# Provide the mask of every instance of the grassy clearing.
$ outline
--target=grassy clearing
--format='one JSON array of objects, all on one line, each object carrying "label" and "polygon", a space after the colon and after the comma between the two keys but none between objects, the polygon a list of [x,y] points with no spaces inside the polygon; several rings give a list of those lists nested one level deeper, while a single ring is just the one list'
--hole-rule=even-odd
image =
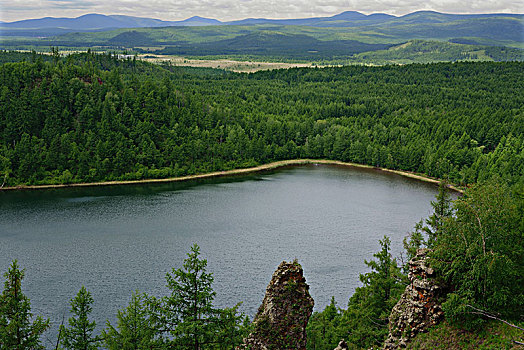
[{"label": "grassy clearing", "polygon": [[407,349],[419,350],[426,349],[474,350],[479,349],[523,349],[523,347],[513,342],[516,341],[524,342],[524,332],[497,321],[493,321],[486,324],[482,329],[473,331],[468,331],[456,328],[445,322],[442,323],[429,330],[429,333],[420,334],[414,338],[412,342],[408,344]]},{"label": "grassy clearing", "polygon": [[242,61],[230,59],[192,59],[178,56],[145,54],[137,56],[142,60],[154,63],[165,63],[169,62],[175,66],[209,68],[223,69],[228,71],[239,72],[254,72],[262,70],[283,69],[299,67],[311,67],[313,63],[298,63],[276,62],[252,61]]}]

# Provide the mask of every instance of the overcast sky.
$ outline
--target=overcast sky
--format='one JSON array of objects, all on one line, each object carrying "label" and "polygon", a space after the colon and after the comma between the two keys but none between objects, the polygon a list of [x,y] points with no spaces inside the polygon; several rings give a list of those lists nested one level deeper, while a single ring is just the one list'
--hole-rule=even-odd
[{"label": "overcast sky", "polygon": [[31,18],[52,17],[76,17],[87,13],[116,14],[156,18],[166,20],[181,20],[195,15],[218,19],[223,21],[253,17],[276,18],[298,18],[318,16],[328,16],[349,10],[358,11],[367,14],[380,12],[395,15],[401,15],[419,10],[432,10],[449,13],[490,13],[495,12],[524,13],[524,0],[431,0],[423,2],[416,0],[0,0],[0,20],[7,22]]}]

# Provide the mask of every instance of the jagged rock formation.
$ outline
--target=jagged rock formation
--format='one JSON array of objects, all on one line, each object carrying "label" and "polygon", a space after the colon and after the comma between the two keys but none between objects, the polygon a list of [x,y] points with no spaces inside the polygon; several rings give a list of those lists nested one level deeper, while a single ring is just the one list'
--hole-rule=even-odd
[{"label": "jagged rock formation", "polygon": [[253,322],[253,331],[245,340],[241,349],[264,350],[279,349],[306,349],[306,327],[315,302],[309,293],[309,287],[306,283],[301,265],[296,260],[290,263],[283,261],[274,273],[268,286],[262,303]]},{"label": "jagged rock formation", "polygon": [[394,307],[389,317],[389,334],[383,349],[396,349],[400,347],[405,347],[407,342],[418,333],[438,323],[444,315],[438,300],[443,292],[443,288],[433,279],[435,272],[428,264],[427,257],[428,249],[419,249],[415,257],[409,261],[409,271],[408,275],[410,283],[406,288],[399,301]]}]

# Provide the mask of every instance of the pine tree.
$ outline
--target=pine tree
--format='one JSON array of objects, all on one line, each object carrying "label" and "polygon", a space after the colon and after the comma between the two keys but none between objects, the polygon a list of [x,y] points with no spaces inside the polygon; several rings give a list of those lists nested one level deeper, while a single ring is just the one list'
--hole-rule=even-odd
[{"label": "pine tree", "polygon": [[68,319],[69,327],[62,326],[60,330],[62,337],[61,343],[66,349],[85,350],[97,349],[100,341],[99,337],[93,336],[93,332],[96,326],[96,322],[88,319],[92,309],[93,298],[83,285],[77,294],[70,302],[71,307],[70,312],[74,315]]},{"label": "pine tree", "polygon": [[20,350],[25,349],[39,349],[44,347],[40,343],[40,336],[49,326],[49,321],[37,316],[35,320],[31,322],[32,317],[30,301],[22,292],[21,284],[25,274],[25,269],[20,270],[16,259],[11,265],[7,273],[4,274],[5,279],[4,289],[0,297],[0,349]]},{"label": "pine tree", "polygon": [[342,310],[337,307],[333,296],[329,305],[321,312],[314,312],[309,321],[307,327],[307,349],[324,350],[331,350],[336,347],[336,346],[341,339],[345,337],[345,332],[340,330],[339,325]]},{"label": "pine tree", "polygon": [[135,292],[132,296],[131,300],[128,306],[123,310],[118,311],[117,318],[117,324],[116,329],[107,321],[107,329],[102,332],[102,337],[108,349],[113,350],[127,350],[150,349],[154,343],[155,333],[151,326],[147,311],[144,305],[144,296]]},{"label": "pine tree", "polygon": [[[435,201],[431,201],[431,205],[433,209],[433,214],[428,217],[425,221],[421,220],[415,225],[415,229],[403,240],[404,249],[406,250],[408,261],[416,255],[416,250],[423,247],[433,248],[437,238],[442,232],[445,221],[451,217],[453,213],[450,196],[446,184],[443,180],[439,185],[439,190]],[[404,267],[406,272],[408,270],[407,263]]]},{"label": "pine tree", "polygon": [[427,244],[428,249],[433,247],[437,238],[442,232],[443,227],[444,223],[447,218],[451,217],[452,213],[451,201],[449,192],[448,192],[446,183],[442,180],[439,185],[439,190],[435,201],[431,201],[431,205],[433,209],[433,214],[425,221],[427,226],[424,227],[424,232],[428,235]]},{"label": "pine tree", "polygon": [[340,326],[346,329],[349,333],[346,339],[350,342],[359,347],[367,348],[381,344],[387,334],[387,329],[388,317],[393,307],[398,300],[406,285],[406,279],[397,265],[396,260],[391,256],[390,245],[390,240],[386,235],[380,242],[381,250],[373,255],[377,259],[364,262],[372,271],[360,275],[360,280],[364,285],[358,288],[350,299],[348,304],[348,308],[341,319]]},{"label": "pine tree", "polygon": [[[236,334],[236,326],[240,324],[241,316],[237,315],[236,308],[221,310],[213,307],[213,301],[216,294],[212,288],[213,276],[206,271],[207,260],[199,258],[200,252],[199,246],[195,244],[185,260],[182,269],[174,269],[166,275],[167,286],[170,290],[170,295],[162,298],[149,297],[147,301],[155,329],[162,333],[161,338],[168,347],[186,348],[195,350],[208,348],[218,345],[222,346],[226,345],[234,347],[240,339]],[[223,330],[230,329],[229,333]]]}]

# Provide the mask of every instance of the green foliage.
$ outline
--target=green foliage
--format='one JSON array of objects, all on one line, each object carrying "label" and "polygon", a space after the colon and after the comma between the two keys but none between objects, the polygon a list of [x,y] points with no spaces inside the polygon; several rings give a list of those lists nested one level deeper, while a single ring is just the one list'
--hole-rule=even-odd
[{"label": "green foliage", "polygon": [[[431,201],[431,205],[433,209],[433,213],[425,220],[425,226],[422,220],[415,224],[415,230],[403,239],[403,244],[407,254],[407,262],[414,257],[415,257],[417,249],[424,247],[432,249],[434,247],[437,237],[441,234],[445,221],[449,219],[453,213],[452,211],[450,195],[445,181],[441,181],[439,184],[439,190],[435,201]],[[406,261],[404,268],[407,273],[408,265]]]},{"label": "green foliage", "polygon": [[427,244],[424,234],[423,220],[421,220],[415,224],[414,231],[410,232],[403,240],[403,246],[405,250],[407,255],[406,260],[404,264],[404,269],[406,273],[409,267],[408,263],[412,258],[416,256],[417,250],[428,245]]},{"label": "green foliage", "polygon": [[331,350],[336,347],[339,341],[346,336],[347,332],[346,330],[342,330],[339,324],[344,311],[336,306],[336,303],[333,296],[330,303],[322,312],[315,311],[311,316],[307,326],[307,349],[322,350]]},{"label": "green foliage", "polygon": [[377,260],[364,261],[371,271],[359,276],[363,286],[356,289],[349,301],[347,310],[337,309],[333,301],[323,312],[316,312],[312,317],[308,325],[308,349],[333,349],[341,339],[345,339],[351,346],[359,348],[368,348],[381,345],[388,332],[387,326],[389,314],[407,285],[406,278],[402,273],[395,260],[390,254],[390,239],[385,236],[380,242],[382,250],[373,255]]},{"label": "green foliage", "polygon": [[433,248],[437,239],[441,234],[446,220],[447,220],[451,217],[453,213],[451,207],[451,202],[450,195],[447,188],[446,184],[443,180],[439,185],[439,190],[435,201],[431,201],[431,205],[433,209],[433,213],[426,220],[427,226],[423,228],[427,236],[427,248]]},{"label": "green foliage", "polygon": [[112,54],[99,55],[90,53],[60,57],[58,63],[36,62],[7,63],[0,66],[0,174],[5,180],[5,186],[89,182],[171,177],[251,166],[284,159],[309,158],[328,158],[421,173],[461,184],[471,183],[498,175],[513,183],[522,181],[524,170],[523,152],[524,138],[522,105],[524,93],[521,63],[469,63],[374,67],[337,67],[321,69],[294,69],[244,74],[220,73],[149,64],[131,59],[118,59]]},{"label": "green foliage", "polygon": [[218,319],[216,323],[216,332],[214,336],[214,343],[213,348],[221,349],[232,349],[236,346],[240,345],[245,337],[248,335],[252,327],[248,317],[238,313],[238,308],[240,304],[237,305],[231,308],[219,309]]},{"label": "green foliage", "polygon": [[167,286],[171,294],[162,298],[148,297],[147,304],[150,311],[150,317],[153,326],[156,330],[161,342],[169,347],[201,349],[207,349],[216,347],[225,348],[239,345],[243,334],[240,324],[242,316],[237,314],[238,305],[230,309],[219,310],[213,307],[215,293],[212,287],[213,277],[211,273],[206,272],[207,260],[199,258],[201,249],[195,244],[186,258],[182,269],[174,269],[166,275]]},{"label": "green foliage", "polygon": [[117,323],[116,328],[107,321],[107,328],[103,331],[101,336],[106,347],[110,350],[133,350],[150,349],[155,346],[155,331],[152,327],[147,310],[144,304],[144,296],[135,292],[132,296],[129,305],[123,310],[119,310],[117,316]]},{"label": "green foliage", "polygon": [[184,43],[174,46],[169,46],[155,53],[169,55],[202,56],[216,55],[220,56],[239,55],[247,55],[257,57],[279,57],[287,59],[312,60],[330,60],[363,52],[384,49],[390,47],[390,45],[384,44],[371,44],[353,40],[331,40],[329,41],[319,40],[309,35],[299,34],[284,33],[272,31],[260,30],[247,34],[239,35],[234,38],[196,44]]},{"label": "green foliage", "polygon": [[[500,349],[516,349],[520,348],[513,341],[523,342],[523,331],[511,327],[498,321],[492,321],[486,322],[482,328],[469,331],[455,326],[444,320],[438,325],[429,329],[427,333],[420,333],[409,343],[406,349],[414,349],[457,350],[477,350]],[[524,321],[516,324],[522,328],[524,325]]]},{"label": "green foliage", "polygon": [[472,327],[478,323],[479,316],[473,307],[511,319],[517,319],[522,316],[524,305],[524,268],[522,264],[524,260],[523,197],[512,191],[506,184],[493,180],[487,183],[476,185],[466,191],[463,197],[455,201],[455,216],[446,221],[440,234],[437,238],[432,263],[442,279],[452,287],[452,293],[448,295],[443,305],[448,320],[461,323],[464,327]]},{"label": "green foliage", "polygon": [[4,288],[0,297],[0,349],[12,350],[33,349],[44,349],[40,342],[40,337],[45,330],[49,327],[49,321],[39,316],[32,320],[30,301],[22,292],[22,281],[25,274],[25,270],[20,270],[18,266],[17,260],[14,260],[9,269],[4,275],[5,279]]},{"label": "green foliage", "polygon": [[342,320],[350,331],[347,341],[359,347],[363,347],[368,348],[372,346],[379,346],[383,341],[388,331],[387,327],[389,314],[401,295],[407,283],[406,278],[402,273],[395,260],[391,255],[390,250],[390,241],[388,237],[384,236],[380,241],[381,251],[372,255],[378,260],[365,261],[366,265],[371,268],[371,272],[360,275],[360,280],[364,285],[356,289],[355,294],[349,299],[348,308]]},{"label": "green foliage", "polygon": [[92,335],[96,325],[96,321],[90,321],[88,317],[92,310],[93,298],[83,285],[77,294],[70,302],[71,309],[70,312],[74,315],[68,319],[68,326],[61,326],[60,331],[62,345],[65,349],[78,350],[84,350],[97,349],[100,342],[100,337]]},{"label": "green foliage", "polygon": [[385,50],[378,50],[356,54],[351,57],[349,61],[353,63],[394,64],[425,63],[449,61],[453,62],[460,61],[522,61],[524,58],[524,52],[522,49],[472,44],[458,40],[451,39],[450,42],[416,40],[412,40],[390,48]]}]

